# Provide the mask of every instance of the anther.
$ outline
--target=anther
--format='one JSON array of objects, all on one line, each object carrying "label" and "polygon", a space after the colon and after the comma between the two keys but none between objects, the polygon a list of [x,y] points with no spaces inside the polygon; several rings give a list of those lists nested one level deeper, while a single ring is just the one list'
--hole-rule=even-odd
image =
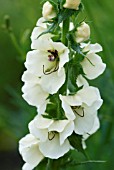
[{"label": "anther", "polygon": [[49,71],[45,71],[45,68],[43,64],[43,73],[46,75],[48,75],[57,71],[58,71],[59,67],[59,65],[57,63],[54,69]]}]

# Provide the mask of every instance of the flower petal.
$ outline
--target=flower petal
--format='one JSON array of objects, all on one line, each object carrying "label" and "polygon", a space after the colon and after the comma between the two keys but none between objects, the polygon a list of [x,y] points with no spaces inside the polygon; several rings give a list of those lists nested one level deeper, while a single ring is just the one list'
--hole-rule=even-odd
[{"label": "flower petal", "polygon": [[96,115],[93,125],[92,129],[90,130],[88,134],[84,134],[83,137],[84,140],[86,140],[89,136],[93,134],[100,128],[100,124],[98,116]]},{"label": "flower petal", "polygon": [[19,143],[19,152],[22,153],[23,149],[28,147],[32,147],[31,146],[38,143],[38,140],[31,134],[29,134],[27,135],[20,140]]},{"label": "flower petal", "polygon": [[36,26],[40,27],[47,28],[45,21],[46,21],[43,16],[42,18],[41,16],[40,20],[39,18],[36,24]]},{"label": "flower petal", "polygon": [[60,145],[62,145],[67,138],[69,136],[73,133],[74,127],[74,122],[72,121],[70,121],[63,131],[60,133]]},{"label": "flower petal", "polygon": [[80,117],[78,114],[75,120],[74,119],[75,129],[75,133],[81,135],[83,135],[89,133],[93,126],[96,114],[97,113],[92,114],[94,113],[91,114],[90,112],[86,112],[86,110],[84,110],[84,117]]},{"label": "flower petal", "polygon": [[81,63],[82,66],[86,77],[91,80],[92,79],[94,79],[101,75],[104,71],[106,67],[106,64],[103,63],[101,57],[95,54],[87,54],[85,58]]},{"label": "flower petal", "polygon": [[45,68],[45,70],[53,68],[54,64],[53,62],[49,62],[48,59],[48,52],[38,51],[39,50],[35,50],[28,52],[27,57],[25,64],[25,66],[30,73],[34,74],[39,77],[43,75],[44,75],[43,70],[43,65]]},{"label": "flower petal", "polygon": [[30,133],[36,137],[37,138],[41,140],[39,141],[43,141],[43,142],[47,140],[48,136],[48,130],[46,129],[40,129],[35,126],[35,124],[34,120],[30,122],[29,125],[29,129]]},{"label": "flower petal", "polygon": [[48,96],[49,94],[47,92],[43,91],[41,87],[39,86],[41,85],[35,84],[37,85],[33,85],[25,84],[22,88],[22,90],[24,94],[22,95],[25,100],[31,105],[34,106],[39,107],[39,105],[42,105]]},{"label": "flower petal", "polygon": [[89,85],[86,79],[81,75],[80,74],[77,78],[76,83],[78,86],[78,87],[85,86],[89,86]]},{"label": "flower petal", "polygon": [[[38,140],[37,141],[35,137],[30,134],[26,136],[20,140],[19,145],[19,150],[22,155],[24,161],[28,163],[29,164],[34,167],[38,165],[44,157],[43,155],[39,150],[38,145],[39,141]],[[24,168],[26,168],[25,166]]]},{"label": "flower petal", "polygon": [[59,74],[58,71],[51,73],[52,74],[42,76],[40,84],[43,89],[49,93],[52,94],[56,93],[63,84],[64,84],[65,80],[65,71],[63,67],[60,72],[59,70]]},{"label": "flower petal", "polygon": [[62,102],[62,108],[63,108],[65,112],[65,116],[69,119],[67,120],[74,120],[76,116],[75,115],[69,104],[66,102],[64,100],[62,95],[60,95],[60,98]]},{"label": "flower petal", "polygon": [[23,167],[22,166],[22,170],[32,170],[36,167],[32,165],[33,164],[25,163]]},{"label": "flower petal", "polygon": [[40,129],[45,129],[50,127],[50,125],[55,121],[51,119],[42,118],[44,117],[41,115],[39,115],[35,117],[34,122],[36,127]]},{"label": "flower petal", "polygon": [[64,129],[67,125],[69,122],[68,120],[57,120],[59,121],[54,121],[53,124],[50,125],[49,130],[50,131],[55,131],[60,133],[60,132],[64,131]]},{"label": "flower petal", "polygon": [[40,50],[43,51],[47,51],[51,49],[53,49],[53,47],[51,43],[52,42],[51,39],[47,38],[40,38],[35,41],[32,41],[31,48],[34,49]]},{"label": "flower petal", "polygon": [[98,89],[94,87],[90,86],[86,87],[84,87],[84,88],[78,91],[76,95],[78,95],[81,99],[81,101],[89,106],[92,106],[92,104],[95,104],[93,103],[99,100],[101,100],[100,94]]},{"label": "flower petal", "polygon": [[40,79],[35,75],[27,71],[25,71],[22,76],[22,81],[27,83],[30,84],[36,84],[34,83],[39,84]]},{"label": "flower petal", "polygon": [[45,155],[43,156],[53,159],[58,159],[58,158],[63,156],[65,154],[70,150],[70,145],[68,141],[69,140],[65,140],[64,144],[62,145],[60,145],[59,136],[57,133],[54,138],[51,140],[47,140],[44,144],[44,142],[39,143],[39,147],[40,151]]},{"label": "flower petal", "polygon": [[59,55],[59,71],[65,64],[66,63],[69,61],[69,50],[67,49],[65,49],[63,53]]},{"label": "flower petal", "polygon": [[81,48],[83,48],[83,52],[93,53],[97,53],[102,51],[103,50],[101,45],[97,43],[93,44],[90,44],[90,41],[89,43],[85,44],[87,43],[81,43]]}]

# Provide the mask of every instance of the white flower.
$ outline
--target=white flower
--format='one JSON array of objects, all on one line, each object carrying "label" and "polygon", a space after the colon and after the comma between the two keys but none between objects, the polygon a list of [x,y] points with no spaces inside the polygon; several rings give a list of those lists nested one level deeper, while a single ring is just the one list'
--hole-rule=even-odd
[{"label": "white flower", "polygon": [[43,89],[49,93],[52,94],[56,93],[60,87],[64,84],[65,80],[65,70],[63,66],[65,65],[65,63],[69,61],[69,51],[67,47],[63,44],[59,42],[54,42],[50,40],[44,39],[41,40],[36,42],[35,46],[37,50],[35,50],[28,52],[27,57],[25,64],[26,67],[28,71],[38,77],[40,77],[40,84]]},{"label": "white flower", "polygon": [[42,13],[43,17],[47,20],[49,20],[55,17],[56,17],[57,14],[56,13],[52,5],[47,1],[48,2],[44,3]]},{"label": "white flower", "polygon": [[97,111],[101,106],[103,101],[102,100],[100,96],[99,91],[98,89],[94,87],[87,86],[77,92],[75,95],[69,96],[64,96],[60,95],[60,98],[62,102],[62,106],[65,112],[65,114],[69,121],[70,120],[74,120],[75,126],[75,133],[82,135],[86,134],[90,132],[93,126],[95,120],[97,116]]},{"label": "white flower", "polygon": [[76,42],[79,43],[83,42],[89,39],[90,37],[90,29],[89,25],[84,22],[80,23],[82,24],[77,28],[77,30],[75,34],[76,38]]},{"label": "white flower", "polygon": [[78,10],[79,8],[79,6],[81,2],[81,0],[66,0],[66,3],[62,6],[65,8],[73,9]]},{"label": "white flower", "polygon": [[24,161],[26,162],[22,169],[25,170],[31,170],[35,168],[42,160],[44,157],[44,155],[40,152],[39,147],[39,140],[32,135],[30,134],[27,135],[19,141],[19,151],[22,156]]},{"label": "white flower", "polygon": [[38,111],[40,115],[45,110],[47,102],[46,100],[49,94],[42,89],[39,83],[40,83],[40,79],[36,76],[27,71],[25,71],[22,77],[22,81],[24,82],[24,86],[22,88],[23,95],[22,95],[23,97],[30,105],[35,106],[38,108]]},{"label": "white flower", "polygon": [[99,52],[103,50],[102,49],[101,45],[97,44],[99,43],[93,44],[87,43],[89,44],[82,43],[81,46],[82,49],[83,47],[83,53],[85,52],[87,53],[84,59],[81,63],[81,64],[83,68],[84,74],[85,72],[85,77],[86,77],[91,80],[92,79],[94,79],[101,75],[104,71],[106,67],[106,64],[103,63],[101,58],[100,56],[96,54],[94,54]]},{"label": "white flower", "polygon": [[43,118],[41,115],[37,115],[34,120],[30,122],[29,127],[30,133],[36,137],[36,138],[40,139],[39,148],[39,149],[44,156],[53,159],[57,159],[60,157],[61,157],[70,150],[71,147],[69,142],[67,138],[69,136],[73,133],[74,128],[74,124],[73,121],[67,120],[55,120]]},{"label": "white flower", "polygon": [[49,38],[53,37],[53,35],[49,33],[47,33],[39,37],[39,35],[46,31],[47,29],[47,24],[44,22],[46,21],[43,17],[41,18],[37,21],[36,26],[33,30],[31,37],[32,45],[31,43],[31,48],[34,49],[35,49],[34,45],[35,46],[34,44],[36,44],[38,40],[39,41],[41,39],[51,39]]}]

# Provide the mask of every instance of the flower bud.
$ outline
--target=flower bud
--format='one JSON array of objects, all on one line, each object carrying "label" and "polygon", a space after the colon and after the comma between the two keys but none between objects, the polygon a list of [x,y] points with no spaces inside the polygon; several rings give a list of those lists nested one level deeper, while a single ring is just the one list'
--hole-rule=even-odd
[{"label": "flower bud", "polygon": [[75,31],[76,38],[76,42],[79,43],[83,42],[89,39],[90,35],[90,29],[89,25],[84,22],[81,23],[81,26],[78,27],[76,33]]},{"label": "flower bud", "polygon": [[52,5],[47,1],[45,4],[44,2],[42,14],[45,19],[48,20],[52,19],[52,18],[56,17],[56,13]]},{"label": "flower bud", "polygon": [[81,0],[66,0],[66,3],[62,6],[65,8],[73,9],[78,10],[79,8],[79,6],[81,2]]}]

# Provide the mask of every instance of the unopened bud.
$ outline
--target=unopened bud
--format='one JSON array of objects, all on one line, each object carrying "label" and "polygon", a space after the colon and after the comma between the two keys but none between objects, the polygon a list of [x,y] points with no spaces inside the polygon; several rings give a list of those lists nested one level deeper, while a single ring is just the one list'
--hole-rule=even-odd
[{"label": "unopened bud", "polygon": [[81,2],[81,0],[66,0],[66,3],[62,6],[65,8],[73,9],[78,10],[79,8],[79,6]]},{"label": "unopened bud", "polygon": [[44,2],[42,14],[45,19],[48,20],[52,19],[52,18],[56,17],[56,13],[52,5],[47,1],[45,4]]},{"label": "unopened bud", "polygon": [[82,24],[77,28],[76,34],[75,32],[76,38],[76,42],[79,43],[83,42],[89,39],[90,35],[90,29],[89,25],[84,22],[80,23]]}]

